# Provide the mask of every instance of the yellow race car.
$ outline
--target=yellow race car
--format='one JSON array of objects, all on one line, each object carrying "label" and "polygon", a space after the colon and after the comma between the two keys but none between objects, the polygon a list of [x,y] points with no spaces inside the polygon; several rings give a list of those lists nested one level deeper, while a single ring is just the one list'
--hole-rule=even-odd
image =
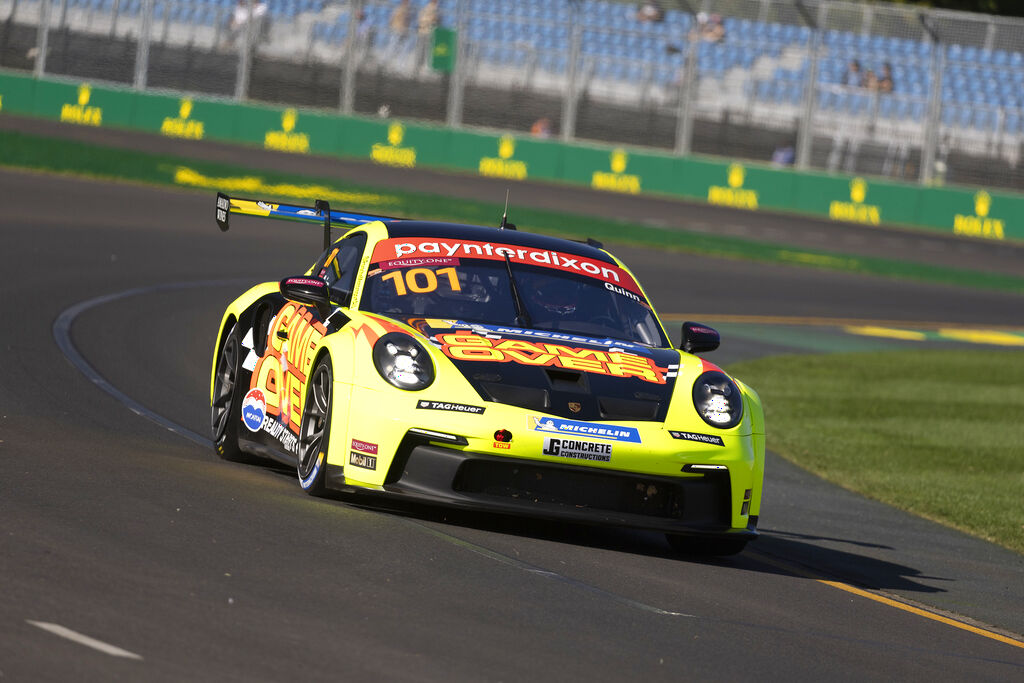
[{"label": "yellow race car", "polygon": [[[664,531],[676,550],[704,554],[735,554],[756,536],[764,469],[765,428],[759,396],[750,388],[694,354],[716,349],[719,333],[696,323],[683,323],[680,350],[674,349],[645,293],[628,269],[592,239],[582,243],[518,231],[503,218],[499,228],[398,219],[335,211],[324,202],[304,207],[217,195],[217,223],[227,231],[231,213],[323,223],[324,251],[304,274],[253,287],[228,305],[217,334],[211,383],[211,421],[216,453],[237,462],[261,455],[296,467],[301,488],[316,496],[332,489],[518,515]],[[348,228],[341,239],[330,239],[335,227]]]}]

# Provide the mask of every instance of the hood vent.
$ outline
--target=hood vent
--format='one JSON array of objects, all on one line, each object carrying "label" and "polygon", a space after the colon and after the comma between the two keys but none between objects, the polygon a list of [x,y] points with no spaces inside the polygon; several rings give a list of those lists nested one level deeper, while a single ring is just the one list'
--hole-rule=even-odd
[{"label": "hood vent", "polygon": [[520,386],[487,382],[481,382],[480,386],[492,401],[521,407],[532,410],[545,411],[550,408],[550,398],[548,390],[532,387]]},{"label": "hood vent", "polygon": [[657,401],[627,399],[610,397],[599,397],[600,414],[602,419],[610,420],[637,421],[649,421],[656,420],[660,411],[661,403]]},{"label": "hood vent", "polygon": [[582,372],[548,367],[544,369],[552,390],[558,392],[583,393],[590,393],[589,384],[586,374]]}]

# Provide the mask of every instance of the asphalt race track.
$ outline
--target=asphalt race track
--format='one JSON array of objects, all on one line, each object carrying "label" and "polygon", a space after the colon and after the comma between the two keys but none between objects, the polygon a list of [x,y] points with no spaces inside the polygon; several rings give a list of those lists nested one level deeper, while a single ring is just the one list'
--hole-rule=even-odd
[{"label": "asphalt race track", "polygon": [[[216,327],[225,304],[248,284],[303,272],[317,251],[321,234],[285,223],[239,219],[225,235],[212,224],[213,195],[0,170],[3,362],[0,377],[0,679],[13,681],[350,680],[942,680],[1009,681],[1024,677],[1024,624],[1024,558],[830,486],[770,455],[760,539],[738,558],[701,562],[674,557],[660,535],[413,509],[379,512],[348,501],[312,499],[301,492],[291,470],[222,463],[207,444],[210,361]],[[622,248],[616,252],[640,275],[662,313],[835,317],[1019,326],[1023,297],[773,265]],[[754,333],[728,338],[712,359],[719,363],[795,347],[760,343]],[[949,240],[947,249],[1001,261],[1012,272],[1015,261],[990,248]],[[761,215],[743,216],[757,231]]]}]

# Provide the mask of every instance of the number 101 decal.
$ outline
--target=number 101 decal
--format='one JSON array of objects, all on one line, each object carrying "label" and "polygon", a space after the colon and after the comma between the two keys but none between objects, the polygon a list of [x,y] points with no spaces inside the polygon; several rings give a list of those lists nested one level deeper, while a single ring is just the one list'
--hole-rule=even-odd
[{"label": "number 101 decal", "polygon": [[439,268],[436,272],[426,268],[413,268],[404,272],[404,276],[402,270],[394,270],[382,276],[381,280],[389,280],[393,282],[397,296],[403,296],[409,293],[427,293],[434,292],[438,286],[438,276],[447,276],[451,292],[462,290],[454,267]]}]

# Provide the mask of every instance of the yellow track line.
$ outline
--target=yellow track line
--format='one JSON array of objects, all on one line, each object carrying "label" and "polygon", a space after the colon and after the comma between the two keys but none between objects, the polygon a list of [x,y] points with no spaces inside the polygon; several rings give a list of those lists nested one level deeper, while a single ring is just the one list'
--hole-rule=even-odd
[{"label": "yellow track line", "polygon": [[981,323],[961,323],[903,320],[882,320],[842,318],[782,316],[703,314],[697,313],[689,314],[667,313],[660,316],[663,320],[677,322],[692,320],[715,322],[817,326],[885,326],[920,329],[963,328],[961,329],[987,329],[1024,332],[1024,327],[1009,325],[996,325]]},{"label": "yellow track line", "polygon": [[1019,648],[1024,649],[1024,642],[1015,638],[1003,635],[990,630],[978,627],[926,610],[841,582],[823,579],[799,567],[776,559],[756,551],[752,552],[748,552],[767,564],[783,570],[814,581],[897,609],[985,637],[1006,644]]}]

